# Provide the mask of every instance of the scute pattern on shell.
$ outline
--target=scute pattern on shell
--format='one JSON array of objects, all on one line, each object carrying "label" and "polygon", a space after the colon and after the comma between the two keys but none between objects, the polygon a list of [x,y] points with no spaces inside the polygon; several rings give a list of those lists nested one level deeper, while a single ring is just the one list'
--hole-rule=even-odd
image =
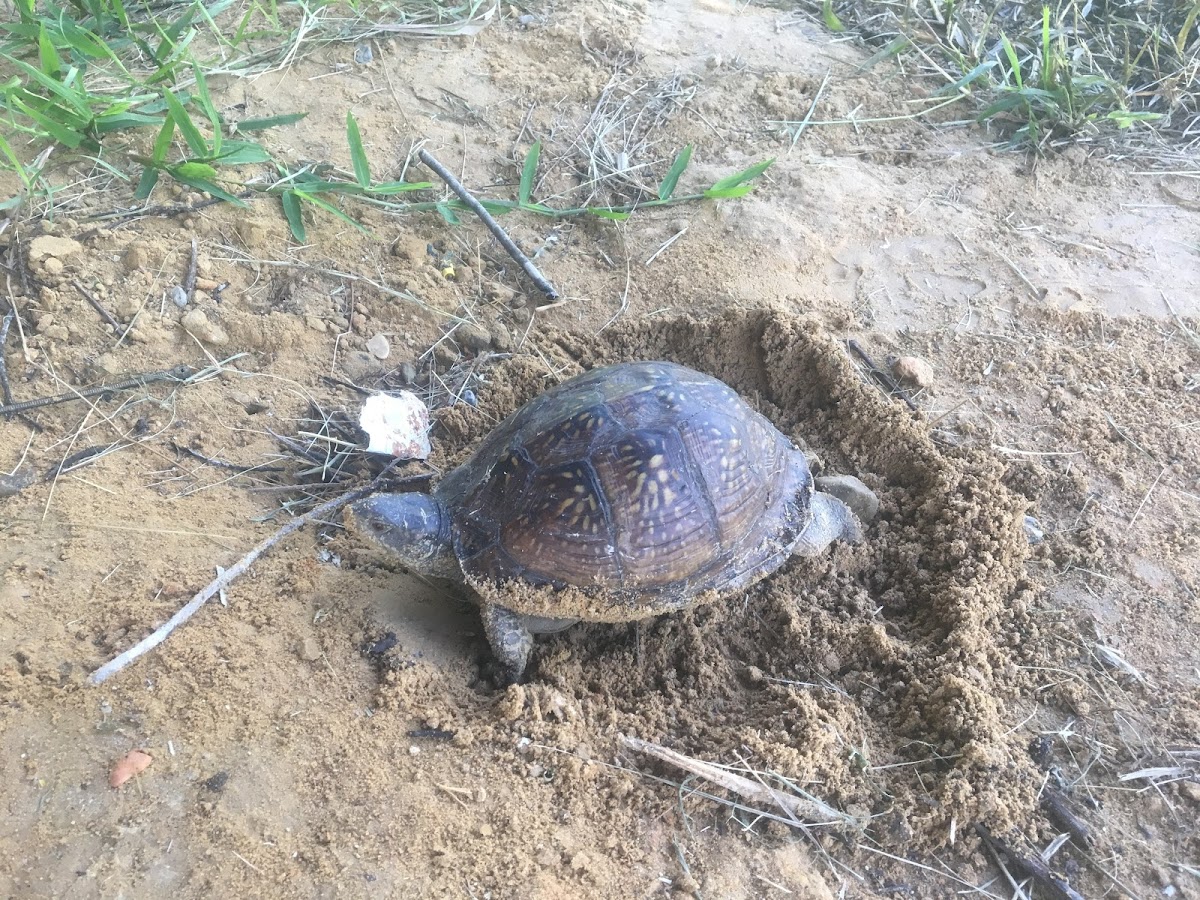
[{"label": "scute pattern on shell", "polygon": [[468,580],[522,579],[537,584],[570,585],[607,591],[653,610],[669,609],[706,590],[728,590],[750,583],[777,566],[808,521],[812,482],[802,453],[723,382],[670,363],[626,363],[597,369],[552,388],[509,417],[489,435],[469,462],[446,477],[435,492],[454,516],[456,549]]}]

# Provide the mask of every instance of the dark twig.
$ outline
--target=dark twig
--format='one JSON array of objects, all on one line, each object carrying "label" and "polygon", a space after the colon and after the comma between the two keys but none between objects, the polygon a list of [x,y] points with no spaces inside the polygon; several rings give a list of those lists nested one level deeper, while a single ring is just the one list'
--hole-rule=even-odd
[{"label": "dark twig", "polygon": [[[226,202],[218,197],[191,204],[163,205],[127,210],[115,210],[85,217],[87,221],[109,221],[140,217],[185,215],[207,207]],[[246,199],[260,196],[259,192],[252,190],[245,190],[236,195],[240,199]]]},{"label": "dark twig", "polygon": [[533,283],[551,300],[557,300],[559,296],[556,290],[541,273],[535,265],[507,234],[476,198],[468,192],[461,182],[427,151],[423,149],[418,152],[419,159],[443,180],[465,205],[469,207],[484,224],[506,251],[520,266]]},{"label": "dark twig", "polygon": [[212,467],[233,471],[239,474],[266,472],[272,472],[276,473],[285,471],[285,467],[275,466],[247,466],[207,457],[192,449],[172,441],[169,445],[179,453],[189,456]]},{"label": "dark twig", "polygon": [[317,521],[335,512],[345,505],[368,495],[377,489],[391,469],[390,465],[369,483],[345,493],[288,522],[253,548],[234,565],[225,570],[162,626],[137,644],[94,671],[86,680],[93,685],[100,684],[164,641],[174,629],[185,622],[210,599],[217,595],[242,574],[264,553],[289,535],[311,522]]},{"label": "dark twig", "polygon": [[347,381],[332,376],[322,375],[322,380],[329,384],[342,387],[357,393],[362,396],[370,396],[373,392],[367,389]]},{"label": "dark twig", "polygon": [[173,369],[141,374],[118,382],[73,391],[63,394],[0,406],[0,414],[8,415],[38,408],[145,386],[150,383],[167,381],[182,383],[195,374],[195,370],[188,366],[178,366]]},{"label": "dark twig", "polygon": [[5,316],[0,327],[0,392],[2,392],[3,404],[7,406],[13,403],[4,350],[10,327],[15,316],[15,310],[10,310]]},{"label": "dark twig", "polygon": [[189,267],[182,285],[183,290],[189,304],[193,302],[196,287],[198,264],[198,243],[194,236],[191,241]]},{"label": "dark twig", "polygon": [[72,282],[72,284],[97,312],[100,316],[118,332],[122,330],[121,324],[102,306],[98,299],[77,280]]},{"label": "dark twig", "polygon": [[1045,890],[1045,895],[1055,900],[1083,900],[1082,896],[1077,892],[1064,880],[1054,875],[1040,858],[1036,856],[1025,857],[1018,854],[1001,839],[993,836],[988,828],[981,824],[976,824],[975,829],[989,853],[1000,868],[1007,875],[1009,870],[1003,864],[1002,859],[1007,857],[1007,862],[1015,876],[1031,879]]},{"label": "dark twig", "polygon": [[1051,822],[1071,835],[1075,842],[1083,849],[1091,846],[1092,841],[1089,827],[1075,815],[1068,805],[1066,798],[1057,791],[1050,789],[1044,793],[1041,804]]},{"label": "dark twig", "polygon": [[891,375],[877,365],[857,341],[850,338],[847,342],[849,348],[868,368],[872,376],[888,391],[890,395],[899,396],[912,411],[919,411],[918,407],[911,399],[907,393]]},{"label": "dark twig", "polygon": [[122,446],[120,440],[106,445],[100,445],[89,447],[68,456],[49,468],[43,476],[43,480],[49,481],[76,469],[80,468]]}]

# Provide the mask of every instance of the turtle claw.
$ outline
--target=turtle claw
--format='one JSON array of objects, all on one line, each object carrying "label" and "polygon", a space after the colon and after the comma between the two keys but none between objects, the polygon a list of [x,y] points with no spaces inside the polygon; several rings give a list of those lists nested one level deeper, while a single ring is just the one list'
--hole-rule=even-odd
[{"label": "turtle claw", "polygon": [[532,650],[533,638],[522,617],[507,608],[494,604],[484,604],[481,608],[481,615],[487,640],[500,667],[503,686],[519,683],[526,667]]}]

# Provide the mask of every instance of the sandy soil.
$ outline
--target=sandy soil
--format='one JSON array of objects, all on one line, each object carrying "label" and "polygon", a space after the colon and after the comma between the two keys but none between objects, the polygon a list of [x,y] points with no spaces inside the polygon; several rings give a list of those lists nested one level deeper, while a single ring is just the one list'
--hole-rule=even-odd
[{"label": "sandy soil", "polygon": [[[546,142],[536,198],[579,203],[598,101],[625,100],[607,149],[627,152],[635,175],[599,184],[595,201],[626,201],[637,179],[655,185],[679,146],[696,144],[688,189],[772,155],[779,159],[749,198],[641,213],[626,223],[505,218],[567,300],[549,308],[480,227],[359,211],[371,236],[319,217],[299,249],[271,204],[110,223],[88,221],[123,201],[120,191],[87,191],[49,222],[5,233],[16,262],[9,290],[22,315],[4,350],[16,400],[240,353],[221,377],[182,387],[161,384],[1,421],[0,551],[0,895],[15,897],[643,897],[945,897],[981,885],[989,896],[1013,895],[973,830],[979,822],[1033,856],[1063,830],[1044,802],[1058,797],[1092,832],[1059,848],[1051,865],[1085,896],[1200,897],[1200,335],[1195,190],[1187,179],[1071,153],[1040,162],[989,149],[992,135],[905,120],[857,126],[812,124],[795,145],[771,121],[802,118],[829,74],[814,121],[906,115],[918,89],[884,65],[860,72],[865,53],[757,7],[670,3],[561,4],[523,25],[507,14],[473,40],[379,43],[368,67],[336,44],[282,72],[223,86],[222,103],[246,117],[309,109],[309,118],[268,138],[277,153],[347,165],[343,114],[353,107],[379,177],[397,177],[418,140],[488,196],[511,196],[529,143]],[[501,417],[548,385],[598,363],[634,358],[670,358],[724,378],[830,471],[858,474],[883,501],[866,543],[794,563],[737,598],[640,624],[581,626],[538,640],[527,684],[499,691],[491,682],[478,617],[462,592],[410,576],[329,525],[290,538],[150,656],[98,688],[84,677],[169,617],[187,598],[287,518],[277,486],[299,478],[270,432],[297,436],[313,406],[353,414],[361,398],[325,375],[372,388],[406,381],[436,403],[433,465],[456,465]],[[694,794],[710,787],[623,747],[625,734],[755,774],[776,773],[868,825],[804,831]],[[933,365],[933,385],[892,398],[845,349],[853,338],[876,360],[915,354]],[[202,326],[162,295],[183,276],[193,236],[199,240]],[[110,768],[133,747],[152,754],[153,765],[117,791],[108,786]],[[107,326],[72,285],[87,285],[129,332]],[[62,459],[114,445],[83,468],[59,475]],[[261,469],[240,476],[176,450]],[[382,363],[365,346],[381,333],[393,349]],[[1045,539],[1029,543],[1024,515],[1035,515]]]}]

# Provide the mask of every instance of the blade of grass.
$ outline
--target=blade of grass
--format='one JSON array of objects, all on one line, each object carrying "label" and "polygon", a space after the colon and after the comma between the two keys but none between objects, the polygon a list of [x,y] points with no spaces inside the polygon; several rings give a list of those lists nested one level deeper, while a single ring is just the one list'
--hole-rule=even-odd
[{"label": "blade of grass", "polygon": [[370,168],[362,142],[358,125],[352,112],[348,110],[346,118],[347,139],[349,146],[353,168],[359,185],[363,188],[369,188],[371,181]]}]

